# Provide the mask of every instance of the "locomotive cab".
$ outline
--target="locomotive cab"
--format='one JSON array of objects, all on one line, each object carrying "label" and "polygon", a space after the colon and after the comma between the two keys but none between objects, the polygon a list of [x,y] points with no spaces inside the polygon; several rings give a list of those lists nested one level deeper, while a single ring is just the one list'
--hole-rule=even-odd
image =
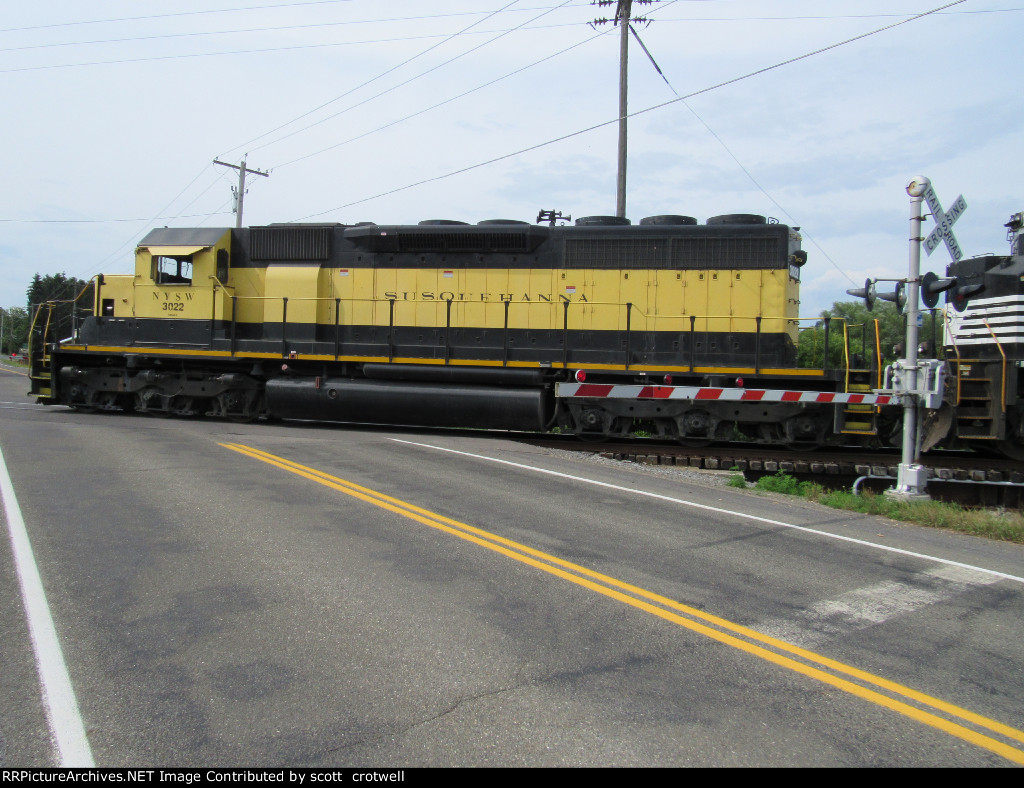
[{"label": "locomotive cab", "polygon": [[231,231],[222,229],[188,229],[164,228],[148,234],[137,247],[134,283],[134,317],[141,319],[176,317],[184,319],[218,319],[214,312],[223,310],[223,303],[218,304],[213,297],[216,290],[224,298],[230,271]]},{"label": "locomotive cab", "polygon": [[232,230],[212,228],[191,229],[163,228],[149,233],[135,249],[135,275],[103,275],[96,279],[94,316],[83,321],[80,339],[87,344],[111,344],[141,345],[166,341],[168,328],[172,328],[181,345],[209,344],[214,324],[231,316],[231,295],[229,286]]}]

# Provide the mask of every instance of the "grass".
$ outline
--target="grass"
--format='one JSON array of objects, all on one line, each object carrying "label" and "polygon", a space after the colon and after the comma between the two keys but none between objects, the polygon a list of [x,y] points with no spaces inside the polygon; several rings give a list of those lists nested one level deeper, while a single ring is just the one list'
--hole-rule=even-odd
[{"label": "grass", "polygon": [[726,482],[727,486],[742,489],[747,489],[747,484],[744,475],[740,472],[738,467],[734,466],[729,469],[733,473]]},{"label": "grass", "polygon": [[[786,473],[780,472],[773,475],[761,477],[755,484],[755,489],[799,496],[832,508],[879,516],[929,527],[941,528],[997,540],[1024,544],[1024,516],[1016,512],[1002,512],[980,509],[965,509],[955,504],[932,501],[902,501],[866,491],[860,495],[844,491],[830,491],[813,482],[801,482]],[[730,479],[729,486],[740,486]]]}]

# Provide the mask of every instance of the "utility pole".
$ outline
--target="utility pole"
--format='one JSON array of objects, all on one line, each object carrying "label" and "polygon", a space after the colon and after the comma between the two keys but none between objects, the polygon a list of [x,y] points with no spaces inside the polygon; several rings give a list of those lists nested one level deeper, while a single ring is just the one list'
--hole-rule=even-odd
[{"label": "utility pole", "polygon": [[627,155],[627,123],[628,47],[629,24],[632,7],[632,0],[619,0],[616,10],[615,22],[620,28],[619,100],[618,147],[618,159],[616,197],[616,216],[624,218],[626,214],[626,177]]},{"label": "utility pole", "polygon": [[239,174],[239,185],[235,191],[236,203],[235,209],[236,215],[236,228],[241,228],[243,219],[243,209],[245,189],[245,179],[247,174],[254,174],[269,178],[269,173],[247,168],[245,158],[243,158],[240,165],[229,164],[215,159],[213,163],[217,165],[223,166],[238,170]]},{"label": "utility pole", "polygon": [[[619,84],[618,160],[616,190],[616,216],[624,218],[626,210],[627,133],[627,122],[628,108],[627,103],[628,81],[628,44],[630,29],[630,22],[650,22],[645,18],[632,18],[632,10],[633,0],[592,0],[592,5],[607,6],[616,3],[616,11],[613,19],[602,18],[594,20],[590,25],[595,26],[611,22],[620,27]],[[655,0],[635,0],[639,4],[650,4]]]}]

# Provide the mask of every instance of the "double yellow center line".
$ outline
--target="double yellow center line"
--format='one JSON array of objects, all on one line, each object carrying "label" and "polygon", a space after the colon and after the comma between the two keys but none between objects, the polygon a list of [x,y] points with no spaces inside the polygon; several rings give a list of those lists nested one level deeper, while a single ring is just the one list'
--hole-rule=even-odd
[{"label": "double yellow center line", "polygon": [[242,444],[222,443],[223,447],[305,478],[368,503],[482,547],[705,636],[711,639],[823,683],[942,731],[1000,755],[1015,763],[1024,765],[1024,751],[980,731],[985,731],[1024,745],[1024,732],[902,685],[769,636],[555,556],[287,459]]}]

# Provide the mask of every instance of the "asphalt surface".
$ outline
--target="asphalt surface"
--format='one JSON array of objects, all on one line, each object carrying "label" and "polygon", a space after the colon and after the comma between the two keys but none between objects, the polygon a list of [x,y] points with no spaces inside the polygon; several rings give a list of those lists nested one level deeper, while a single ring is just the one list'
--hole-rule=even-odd
[{"label": "asphalt surface", "polygon": [[[279,423],[243,425],[220,421],[83,413],[32,404],[25,377],[0,369],[0,444],[48,600],[92,756],[99,766],[1000,766],[1024,761],[1024,549],[845,513],[802,502],[725,488],[715,477],[591,459],[472,433]],[[44,766],[58,763],[9,542],[0,552],[0,766]]]}]

